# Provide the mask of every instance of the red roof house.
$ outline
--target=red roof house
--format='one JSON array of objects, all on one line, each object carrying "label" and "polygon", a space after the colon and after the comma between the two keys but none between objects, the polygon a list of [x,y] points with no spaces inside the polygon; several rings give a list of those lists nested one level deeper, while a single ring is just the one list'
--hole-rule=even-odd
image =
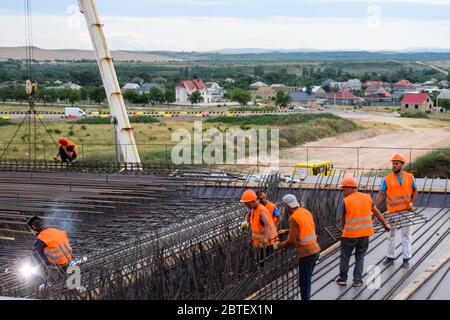
[{"label": "red roof house", "polygon": [[434,104],[428,93],[409,93],[404,96],[404,97],[401,102],[403,111],[409,111],[407,112],[415,111],[419,111],[424,112],[432,110]]},{"label": "red roof house", "polygon": [[400,87],[404,87],[412,85],[410,84],[412,83],[408,80],[402,79],[404,80],[401,80],[395,83],[394,86]]}]

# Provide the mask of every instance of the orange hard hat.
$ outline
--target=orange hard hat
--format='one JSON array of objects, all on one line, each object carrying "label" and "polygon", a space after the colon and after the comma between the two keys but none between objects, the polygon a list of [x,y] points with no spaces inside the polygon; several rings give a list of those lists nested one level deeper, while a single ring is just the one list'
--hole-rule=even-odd
[{"label": "orange hard hat", "polygon": [[398,154],[396,154],[392,157],[391,162],[395,161],[399,161],[400,162],[405,163],[405,159],[402,155]]},{"label": "orange hard hat", "polygon": [[64,146],[68,144],[68,140],[65,138],[59,138],[58,142],[60,142],[58,143]]},{"label": "orange hard hat", "polygon": [[250,190],[252,189],[248,189],[242,194],[240,202],[245,203],[255,201],[257,200],[257,196],[255,192],[256,191]]},{"label": "orange hard hat", "polygon": [[352,177],[344,177],[344,178],[341,182],[341,187],[350,187],[357,188],[358,184],[357,180]]}]

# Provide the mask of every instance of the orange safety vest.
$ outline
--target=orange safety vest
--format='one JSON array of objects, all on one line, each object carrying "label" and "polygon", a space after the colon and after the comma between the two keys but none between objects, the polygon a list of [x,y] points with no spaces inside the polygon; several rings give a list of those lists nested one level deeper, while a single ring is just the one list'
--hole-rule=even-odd
[{"label": "orange safety vest", "polygon": [[[69,141],[67,142],[69,143],[65,146],[64,146],[60,144],[59,146],[64,148],[65,151],[69,157],[72,157],[74,152],[75,153],[77,154],[77,147],[73,142]],[[67,148],[72,146],[73,147],[73,151],[71,152],[67,151]]]},{"label": "orange safety vest", "polygon": [[66,232],[57,229],[51,228],[47,228],[42,231],[38,234],[37,238],[45,243],[44,253],[46,254],[47,258],[50,263],[60,265],[60,266],[67,265],[71,261],[72,257],[72,250],[70,246],[68,237]]},{"label": "orange safety vest", "polygon": [[297,208],[291,216],[291,219],[293,219],[297,225],[299,232],[298,231],[295,247],[309,246],[313,244],[317,243],[317,237],[315,231],[315,224],[311,212],[306,209],[302,208]]},{"label": "orange safety vest", "polygon": [[343,199],[345,206],[346,213],[345,216],[345,222],[342,237],[349,238],[357,238],[371,236],[375,233],[374,232],[372,221],[372,209],[373,203],[371,197],[367,194],[362,193],[358,192],[354,192],[348,196]]},{"label": "orange safety vest", "polygon": [[387,209],[389,213],[393,213],[402,211],[408,209],[411,198],[413,191],[412,187],[414,179],[413,175],[407,172],[403,172],[402,185],[398,182],[396,175],[393,173],[388,174],[385,178],[387,187],[386,194],[386,199]]},{"label": "orange safety vest", "polygon": [[[250,217],[250,222],[252,233],[252,242],[254,247],[262,247],[271,245],[277,241],[277,232],[271,216],[267,210],[263,205],[259,204],[256,208],[251,210]],[[265,226],[262,225],[261,216],[261,211],[265,211],[268,217],[269,222],[269,226],[267,226],[269,229],[269,239],[266,239],[265,234]]]},{"label": "orange safety vest", "polygon": [[279,219],[279,217],[275,217],[273,214],[276,207],[276,205],[270,201],[267,200],[266,204],[265,206],[273,220],[275,226]]}]

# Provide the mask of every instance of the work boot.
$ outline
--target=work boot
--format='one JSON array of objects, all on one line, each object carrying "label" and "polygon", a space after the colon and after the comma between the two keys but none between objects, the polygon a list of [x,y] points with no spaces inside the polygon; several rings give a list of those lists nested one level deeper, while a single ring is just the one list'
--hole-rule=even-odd
[{"label": "work boot", "polygon": [[355,287],[361,287],[363,285],[363,281],[361,280],[354,280],[352,286]]},{"label": "work boot", "polygon": [[384,265],[389,265],[393,263],[395,259],[394,258],[386,257],[384,261],[383,262]]},{"label": "work boot", "polygon": [[403,267],[401,268],[409,268],[409,260],[407,259],[403,259],[403,262],[401,266]]},{"label": "work boot", "polygon": [[339,277],[334,281],[339,285],[344,286],[348,285],[347,284],[347,281]]}]

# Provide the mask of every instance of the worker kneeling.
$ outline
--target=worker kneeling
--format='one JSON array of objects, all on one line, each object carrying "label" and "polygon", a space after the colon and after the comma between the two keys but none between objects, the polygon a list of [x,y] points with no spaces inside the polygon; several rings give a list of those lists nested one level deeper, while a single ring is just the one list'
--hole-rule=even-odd
[{"label": "worker kneeling", "polygon": [[[320,247],[317,241],[317,239],[314,220],[311,212],[304,208],[301,208],[295,196],[289,193],[282,198],[282,202],[286,211],[289,215],[289,234],[287,240],[278,244],[278,248],[282,249],[293,245],[297,250],[297,254],[299,263],[298,278],[301,296],[301,300],[310,300],[311,291],[312,275],[317,261],[319,257]],[[279,232],[281,233],[285,230]]]},{"label": "worker kneeling", "polygon": [[[44,266],[43,270],[45,275],[50,277],[52,280],[57,281],[61,272],[65,274],[68,266],[73,257],[71,248],[68,237],[66,232],[58,229],[46,227],[43,222],[39,217],[33,216],[35,217],[30,218],[27,223],[32,231],[37,237],[32,254],[32,260],[36,263]],[[47,269],[50,274],[45,274]]]},{"label": "worker kneeling", "polygon": [[258,202],[256,192],[248,188],[242,195],[240,202],[244,204],[250,211],[246,216],[242,226],[245,227],[250,223],[251,231],[252,244],[254,248],[257,248],[257,261],[260,262],[273,252],[273,246],[278,240],[276,228],[272,218],[267,209],[263,205]]},{"label": "worker kneeling", "polygon": [[60,138],[58,141],[58,145],[59,151],[57,155],[55,157],[55,161],[58,157],[60,157],[62,162],[70,162],[74,161],[77,157],[77,148],[75,144],[65,138]]},{"label": "worker kneeling", "polygon": [[369,241],[369,237],[374,234],[372,219],[372,212],[377,218],[388,232],[391,229],[379,211],[373,204],[372,198],[367,194],[357,192],[357,181],[351,177],[347,177],[342,180],[341,185],[344,191],[344,197],[342,207],[342,225],[343,231],[341,241],[340,270],[340,274],[336,281],[339,285],[346,285],[349,266],[349,261],[354,249],[355,251],[355,265],[353,275],[353,286],[360,287],[363,283],[362,278],[364,266],[364,256],[368,249]]}]

